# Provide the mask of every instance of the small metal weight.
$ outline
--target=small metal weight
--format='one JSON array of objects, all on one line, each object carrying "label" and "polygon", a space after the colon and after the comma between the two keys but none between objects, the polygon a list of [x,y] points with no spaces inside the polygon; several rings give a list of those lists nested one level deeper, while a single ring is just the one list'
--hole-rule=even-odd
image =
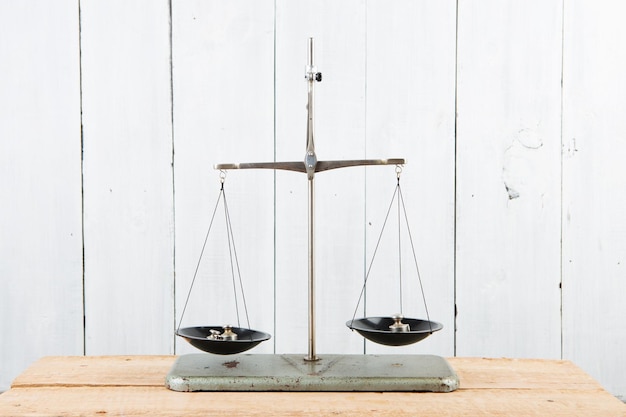
[{"label": "small metal weight", "polygon": [[227,325],[223,327],[224,331],[221,336],[223,340],[237,340],[237,334],[232,331],[232,327],[229,325]]},{"label": "small metal weight", "polygon": [[210,335],[206,337],[211,340],[219,340],[230,341],[237,340],[237,334],[232,331],[232,325],[226,325],[222,327],[225,332],[221,333],[217,330],[210,329]]},{"label": "small metal weight", "polygon": [[409,324],[402,323],[403,316],[401,314],[397,314],[392,316],[394,323],[389,326],[390,331],[393,332],[409,332],[410,328]]}]

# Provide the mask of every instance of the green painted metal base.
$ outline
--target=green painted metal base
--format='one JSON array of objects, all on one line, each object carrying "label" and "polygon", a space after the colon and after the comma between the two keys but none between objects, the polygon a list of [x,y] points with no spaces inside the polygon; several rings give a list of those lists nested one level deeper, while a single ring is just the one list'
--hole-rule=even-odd
[{"label": "green painted metal base", "polygon": [[204,354],[188,354],[178,358],[166,378],[166,385],[169,389],[182,392],[199,391],[353,391],[388,392],[450,392],[459,388],[459,378],[444,358],[432,355],[321,355],[321,359],[313,362],[304,360],[304,355],[243,354],[224,356]]}]

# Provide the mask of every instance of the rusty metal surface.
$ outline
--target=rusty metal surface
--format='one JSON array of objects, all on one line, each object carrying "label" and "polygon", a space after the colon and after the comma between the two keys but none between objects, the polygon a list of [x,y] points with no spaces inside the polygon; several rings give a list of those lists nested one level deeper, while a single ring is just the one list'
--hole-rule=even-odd
[{"label": "rusty metal surface", "polygon": [[450,392],[459,388],[459,378],[444,358],[433,355],[320,355],[321,359],[314,362],[306,361],[302,355],[240,354],[227,357],[203,354],[190,354],[179,357],[166,377],[166,385],[169,389],[182,392],[199,391],[316,391],[437,392]]}]

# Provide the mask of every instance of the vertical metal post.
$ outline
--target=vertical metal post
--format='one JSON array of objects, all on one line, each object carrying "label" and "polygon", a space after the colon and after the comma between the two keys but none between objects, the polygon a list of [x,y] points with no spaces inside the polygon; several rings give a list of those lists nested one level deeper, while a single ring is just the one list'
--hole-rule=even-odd
[{"label": "vertical metal post", "polygon": [[316,361],[319,359],[316,354],[315,323],[315,241],[314,237],[315,221],[314,223],[315,216],[314,209],[315,205],[314,178],[308,180],[309,200],[309,206],[308,221],[309,225],[308,240],[309,251],[308,262],[309,271],[308,278],[308,354],[304,359],[308,361]]},{"label": "vertical metal post", "polygon": [[309,202],[308,217],[308,267],[309,271],[308,276],[308,354],[305,358],[306,361],[316,361],[320,359],[316,356],[315,343],[315,258],[315,243],[314,234],[315,224],[314,220],[315,216],[314,209],[315,205],[314,190],[314,177],[317,160],[315,153],[314,138],[313,132],[314,124],[313,102],[314,98],[313,91],[313,85],[315,81],[319,81],[321,76],[316,71],[313,60],[313,49],[314,45],[313,38],[309,38],[308,57],[308,63],[305,76],[308,82],[307,125],[307,149],[305,157],[305,164],[308,180],[308,198]]}]

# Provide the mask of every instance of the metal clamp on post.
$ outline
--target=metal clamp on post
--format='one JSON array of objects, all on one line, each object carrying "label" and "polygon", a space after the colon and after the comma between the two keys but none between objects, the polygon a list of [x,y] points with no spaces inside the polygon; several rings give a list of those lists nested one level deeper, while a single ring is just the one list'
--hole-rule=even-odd
[{"label": "metal clamp on post", "polygon": [[309,38],[308,61],[305,72],[305,77],[308,82],[307,120],[307,148],[304,162],[307,175],[309,182],[313,180],[316,171],[317,159],[315,152],[314,137],[314,81],[320,82],[322,78],[322,74],[318,72],[314,64],[314,42],[313,38]]}]

